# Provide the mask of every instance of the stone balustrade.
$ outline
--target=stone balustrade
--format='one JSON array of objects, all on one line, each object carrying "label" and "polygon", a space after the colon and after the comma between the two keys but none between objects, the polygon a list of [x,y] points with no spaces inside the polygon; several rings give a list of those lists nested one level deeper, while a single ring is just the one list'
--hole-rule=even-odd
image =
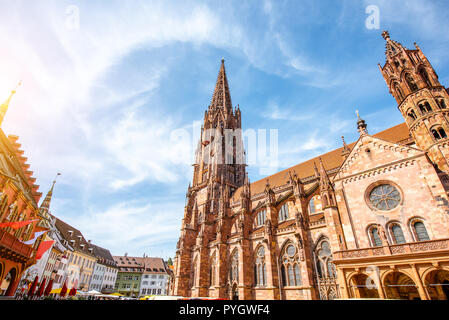
[{"label": "stone balustrade", "polygon": [[352,250],[338,251],[333,254],[333,259],[335,263],[335,261],[352,259],[369,258],[379,256],[389,256],[394,255],[413,254],[421,252],[436,251],[445,250],[449,250],[449,239],[441,239],[437,240],[432,240],[419,242],[409,243],[390,245],[382,247],[377,247],[358,249]]}]

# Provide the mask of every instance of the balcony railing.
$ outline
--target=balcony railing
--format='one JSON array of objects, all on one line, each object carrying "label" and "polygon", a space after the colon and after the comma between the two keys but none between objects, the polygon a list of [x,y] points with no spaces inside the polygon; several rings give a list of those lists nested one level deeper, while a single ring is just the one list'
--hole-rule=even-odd
[{"label": "balcony railing", "polygon": [[6,254],[13,256],[21,260],[30,258],[33,251],[32,246],[27,245],[18,240],[16,237],[5,231],[0,230],[0,247],[6,248]]},{"label": "balcony railing", "polygon": [[418,242],[400,244],[390,245],[382,247],[378,247],[358,249],[352,250],[338,251],[333,253],[333,257],[334,261],[343,260],[356,259],[395,255],[414,254],[423,252],[436,251],[449,250],[449,239],[440,239],[438,240],[433,240]]}]

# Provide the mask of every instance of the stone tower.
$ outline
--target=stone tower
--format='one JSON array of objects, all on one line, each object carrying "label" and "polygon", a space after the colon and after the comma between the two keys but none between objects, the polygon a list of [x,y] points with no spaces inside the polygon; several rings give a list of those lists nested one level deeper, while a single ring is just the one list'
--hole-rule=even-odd
[{"label": "stone tower", "polygon": [[407,49],[399,43],[391,39],[388,32],[384,31],[382,35],[386,42],[386,62],[383,67],[379,67],[391,93],[397,101],[399,109],[405,119],[411,134],[418,148],[424,150],[435,165],[440,171],[449,172],[448,160],[449,156],[449,146],[447,134],[449,132],[448,111],[449,96],[446,88],[440,84],[436,72],[418,45],[415,43],[416,49],[412,50]]},{"label": "stone tower", "polygon": [[[217,260],[226,261],[225,241],[230,232],[229,201],[235,190],[244,185],[246,178],[242,135],[241,130],[241,113],[239,107],[233,109],[223,58],[221,64],[211,102],[204,116],[204,122],[201,129],[201,136],[196,150],[194,167],[193,180],[186,193],[186,204],[181,229],[181,235],[178,243],[175,264],[175,278],[174,291],[175,295],[192,296],[206,296],[211,281],[208,244],[213,240],[223,244]],[[223,277],[228,273],[226,269],[216,273]],[[227,265],[217,265],[218,268],[225,269]],[[223,283],[226,279],[218,279],[216,283]]]}]

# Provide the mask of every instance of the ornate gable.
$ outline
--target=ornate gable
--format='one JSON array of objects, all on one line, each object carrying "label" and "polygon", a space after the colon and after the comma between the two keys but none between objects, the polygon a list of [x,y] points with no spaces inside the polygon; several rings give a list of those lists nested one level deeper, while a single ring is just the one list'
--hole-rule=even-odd
[{"label": "ornate gable", "polygon": [[419,156],[425,155],[424,151],[411,147],[391,142],[375,137],[368,135],[362,135],[358,140],[335,176],[334,181],[365,172],[372,171]]}]

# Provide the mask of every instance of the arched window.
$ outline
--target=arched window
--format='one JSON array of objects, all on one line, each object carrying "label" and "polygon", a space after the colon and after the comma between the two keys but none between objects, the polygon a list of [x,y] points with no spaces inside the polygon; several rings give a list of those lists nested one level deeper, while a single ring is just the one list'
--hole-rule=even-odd
[{"label": "arched window", "polygon": [[265,224],[266,216],[266,210],[261,210],[263,211],[258,212],[256,217],[255,226],[257,227],[261,226]]},{"label": "arched window", "polygon": [[430,238],[428,234],[425,226],[423,222],[421,221],[416,221],[413,225],[414,232],[417,241],[425,241],[430,240]]},{"label": "arched window", "polygon": [[327,240],[322,240],[317,246],[315,250],[315,258],[318,275],[321,278],[335,278],[336,276],[335,267],[333,263],[332,255],[329,243]]},{"label": "arched window", "polygon": [[391,231],[393,240],[395,244],[399,244],[406,243],[404,235],[402,229],[399,224],[393,224],[391,227]]},{"label": "arched window", "polygon": [[400,101],[401,99],[401,102],[404,98],[404,96],[398,84],[395,84],[395,89],[397,93],[397,95]]},{"label": "arched window", "polygon": [[409,110],[408,114],[407,114],[412,121],[416,120],[417,118],[417,117],[413,109],[411,110]]},{"label": "arched window", "polygon": [[215,253],[214,253],[210,261],[210,278],[209,276],[210,282],[210,286],[212,286],[216,284],[215,280],[216,270],[216,260]]},{"label": "arched window", "polygon": [[444,129],[441,127],[436,127],[438,128],[431,129],[431,131],[435,139],[438,140],[442,139],[447,138],[447,136]]},{"label": "arched window", "polygon": [[423,80],[428,86],[432,86],[432,85],[429,78],[427,73],[424,68],[421,68],[419,72],[419,73]]},{"label": "arched window", "polygon": [[408,74],[405,74],[405,79],[409,87],[411,92],[414,92],[418,90],[418,86],[416,84],[414,80],[410,75],[410,74],[406,73]]},{"label": "arched window", "polygon": [[255,262],[255,267],[254,265],[255,271],[255,282],[256,286],[266,286],[266,277],[265,256],[265,251],[263,246],[260,246],[257,251],[256,253]]},{"label": "arched window", "polygon": [[279,222],[287,220],[289,217],[289,215],[288,206],[286,202],[281,208],[279,212]]},{"label": "arched window", "polygon": [[283,286],[301,286],[302,284],[299,261],[299,254],[296,246],[290,243],[285,246],[281,256],[281,264],[282,282]]},{"label": "arched window", "polygon": [[316,212],[315,203],[314,198],[311,198],[309,202],[309,214],[315,214]]},{"label": "arched window", "polygon": [[432,109],[429,103],[426,101],[424,104],[424,106],[427,112],[431,112],[432,110]]},{"label": "arched window", "polygon": [[377,247],[382,246],[382,242],[380,238],[378,228],[375,226],[374,226],[369,229],[369,233],[372,246]]},{"label": "arched window", "polygon": [[191,285],[192,289],[196,284],[197,270],[197,259],[196,256],[192,264],[191,269]]},{"label": "arched window", "polygon": [[238,267],[239,263],[239,259],[238,252],[236,249],[231,257],[231,261],[230,266],[231,266],[230,271],[230,280],[231,282],[235,281],[238,282],[239,276],[238,278],[239,273],[239,269]]},{"label": "arched window", "polygon": [[446,105],[444,99],[437,100],[438,103],[440,108],[443,109],[447,108],[446,107]]}]

